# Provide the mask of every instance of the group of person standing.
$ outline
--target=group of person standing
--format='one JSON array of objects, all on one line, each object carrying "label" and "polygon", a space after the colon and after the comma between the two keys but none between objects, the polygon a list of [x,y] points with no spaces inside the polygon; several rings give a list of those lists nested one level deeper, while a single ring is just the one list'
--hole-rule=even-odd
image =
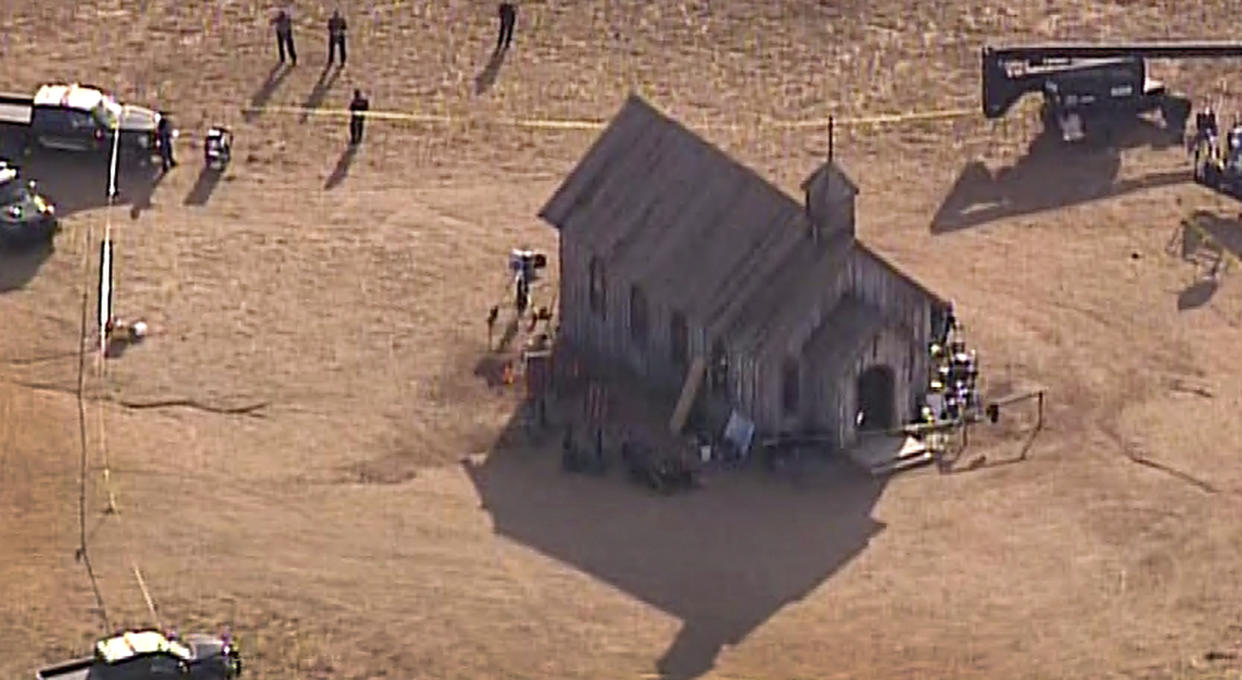
[{"label": "group of person standing", "polygon": [[928,392],[921,418],[928,424],[946,421],[957,421],[978,412],[980,405],[978,388],[979,366],[976,350],[967,348],[961,327],[950,311],[944,334],[929,347],[932,364],[932,373]]},{"label": "group of person standing", "polygon": [[[297,65],[298,58],[293,35],[293,21],[290,11],[281,8],[271,20],[276,39],[279,62],[283,64],[288,60],[293,66]],[[339,54],[339,67],[344,67],[347,57],[347,22],[339,10],[335,10],[327,21],[328,47],[328,66],[335,64]],[[351,147],[362,143],[366,116],[370,109],[370,102],[360,89],[355,89],[350,104],[349,138]],[[166,172],[177,165],[174,155],[174,130],[168,115],[161,114],[156,132],[157,146],[163,171]],[[516,2],[506,1],[498,4],[499,29],[496,47],[497,53],[506,50],[511,46],[517,14]]]},{"label": "group of person standing", "polygon": [[[288,59],[293,66],[297,66],[297,54],[294,41],[292,15],[287,9],[280,9],[271,21],[275,34],[279,60],[282,65]],[[335,10],[327,22],[328,46],[328,65],[333,65],[339,52],[340,67],[345,65],[347,54],[346,47],[347,23],[339,10]],[[362,142],[365,120],[371,105],[360,89],[355,89],[349,108],[351,113],[349,126],[350,144],[356,146]],[[506,1],[498,4],[499,29],[496,48],[497,52],[508,49],[511,45],[517,14],[516,2]]]},{"label": "group of person standing", "polygon": [[1221,154],[1225,163],[1234,166],[1242,166],[1242,120],[1235,118],[1234,125],[1223,135],[1224,149],[1220,145],[1222,137],[1216,112],[1210,107],[1206,107],[1195,115],[1196,128],[1191,150],[1197,163],[1205,152],[1214,156]]},{"label": "group of person standing", "polygon": [[[278,11],[276,16],[270,21],[274,28],[277,44],[279,61],[283,64],[288,59],[295,67],[297,63],[297,54],[293,37],[292,17],[289,11],[283,9]],[[340,55],[340,65],[344,66],[346,59],[346,39],[347,23],[341,15],[339,10],[335,10],[327,22],[328,38],[328,65],[333,64],[338,50]]]}]

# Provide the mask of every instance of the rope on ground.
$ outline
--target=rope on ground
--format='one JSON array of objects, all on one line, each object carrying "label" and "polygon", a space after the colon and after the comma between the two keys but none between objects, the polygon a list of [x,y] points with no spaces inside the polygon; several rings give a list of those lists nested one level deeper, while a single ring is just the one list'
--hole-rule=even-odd
[{"label": "rope on ground", "polygon": [[[477,118],[416,112],[382,111],[351,112],[347,109],[273,105],[256,107],[242,107],[242,113],[249,116],[266,113],[337,118],[346,118],[356,115],[371,120],[386,120],[417,124],[449,125],[467,122],[482,122],[507,127],[553,130],[601,130],[609,124],[607,120],[497,117],[499,118]],[[903,113],[834,117],[800,120],[781,120],[762,116],[756,125],[733,123],[711,123],[690,126],[696,129],[718,129],[729,130],[763,128],[774,129],[825,129],[831,126],[862,126],[956,119],[973,115],[977,110],[970,108],[955,108]]]}]

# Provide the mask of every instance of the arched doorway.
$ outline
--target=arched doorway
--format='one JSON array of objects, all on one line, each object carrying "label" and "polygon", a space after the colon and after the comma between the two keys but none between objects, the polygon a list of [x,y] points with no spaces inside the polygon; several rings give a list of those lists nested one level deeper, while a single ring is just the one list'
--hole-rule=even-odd
[{"label": "arched doorway", "polygon": [[895,377],[893,369],[885,365],[876,365],[868,368],[859,376],[857,383],[857,399],[856,426],[863,431],[888,429],[894,427]]}]

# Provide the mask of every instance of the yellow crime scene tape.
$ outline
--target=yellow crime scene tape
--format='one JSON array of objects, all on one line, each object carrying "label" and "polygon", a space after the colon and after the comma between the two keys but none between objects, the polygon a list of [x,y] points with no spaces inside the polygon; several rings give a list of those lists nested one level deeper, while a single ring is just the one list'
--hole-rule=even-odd
[{"label": "yellow crime scene tape", "polygon": [[764,120],[763,126],[770,127],[792,129],[804,129],[825,128],[831,125],[848,126],[861,126],[903,123],[907,122],[947,120],[968,117],[976,113],[976,109],[961,108],[892,114],[882,114],[867,116],[815,119],[795,121],[781,121],[773,119]]},{"label": "yellow crime scene tape", "polygon": [[[399,121],[407,123],[449,125],[467,122],[481,122],[507,127],[554,130],[601,130],[609,124],[609,120],[532,118],[479,118],[415,112],[385,111],[367,111],[356,114],[347,109],[288,106],[264,106],[260,107],[242,107],[243,114],[250,115],[267,113],[338,118],[346,118],[358,114],[366,119]],[[832,126],[859,126],[893,124],[920,121],[950,120],[974,115],[977,111],[968,107],[927,111],[850,117],[848,116],[786,121],[762,116],[754,126],[736,123],[693,125],[695,129],[729,129],[752,128],[783,129],[823,129]]]}]

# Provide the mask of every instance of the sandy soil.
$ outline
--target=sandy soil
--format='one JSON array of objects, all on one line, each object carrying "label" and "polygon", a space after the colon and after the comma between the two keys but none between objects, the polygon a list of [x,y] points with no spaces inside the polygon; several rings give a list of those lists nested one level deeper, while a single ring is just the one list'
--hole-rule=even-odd
[{"label": "sandy soil", "polygon": [[[755,472],[717,477],[706,491],[682,497],[652,498],[617,479],[566,479],[548,446],[530,442],[514,420],[516,397],[481,380],[487,308],[503,299],[506,251],[523,243],[555,253],[554,235],[534,215],[596,133],[495,125],[497,118],[603,120],[636,88],[791,190],[827,151],[823,128],[779,129],[760,122],[977,106],[977,47],[1005,39],[1212,37],[1207,27],[1229,25],[1231,4],[1134,2],[640,2],[592,0],[524,2],[513,51],[486,84],[495,8],[484,2],[342,2],[353,32],[349,67],[320,81],[328,3],[298,3],[300,65],[265,85],[275,60],[262,3],[239,0],[209,2],[44,0],[1,7],[0,84],[12,91],[63,78],[98,84],[172,112],[184,135],[180,167],[154,186],[131,173],[111,217],[117,240],[119,313],[148,319],[154,335],[89,380],[86,514],[90,561],[105,608],[100,612],[78,547],[80,450],[76,351],[84,269],[106,224],[101,169],[49,163],[39,178],[70,216],[50,258],[5,259],[0,307],[0,613],[0,674],[27,678],[37,666],[82,652],[103,627],[152,622],[133,570],[139,568],[163,624],[237,631],[255,677],[410,678],[629,678],[657,672],[680,678],[1103,677],[1217,677],[1237,661],[1206,662],[1208,650],[1233,651],[1242,634],[1239,614],[1242,474],[1236,464],[1242,307],[1232,272],[1205,284],[1198,266],[1172,251],[1180,218],[1200,208],[1223,216],[1221,242],[1237,239],[1236,207],[1185,183],[1183,156],[1138,134],[1121,154],[1027,155],[1035,132],[1030,116],[841,130],[836,151],[859,183],[862,237],[920,279],[957,301],[994,387],[1031,382],[1049,386],[1047,428],[1033,441],[997,434],[977,440],[970,474],[913,473],[881,485],[837,465],[818,465],[797,483]],[[452,124],[373,122],[357,155],[346,153],[344,121],[276,112],[242,116],[243,105],[342,107],[354,86],[366,90],[374,108],[452,116]],[[1159,64],[1159,76],[1197,95],[1228,96],[1242,85],[1232,66]],[[221,182],[199,178],[197,133],[214,121],[237,129],[237,160]],[[263,402],[250,416],[217,412]],[[1000,466],[1029,445],[1027,461]]]}]

